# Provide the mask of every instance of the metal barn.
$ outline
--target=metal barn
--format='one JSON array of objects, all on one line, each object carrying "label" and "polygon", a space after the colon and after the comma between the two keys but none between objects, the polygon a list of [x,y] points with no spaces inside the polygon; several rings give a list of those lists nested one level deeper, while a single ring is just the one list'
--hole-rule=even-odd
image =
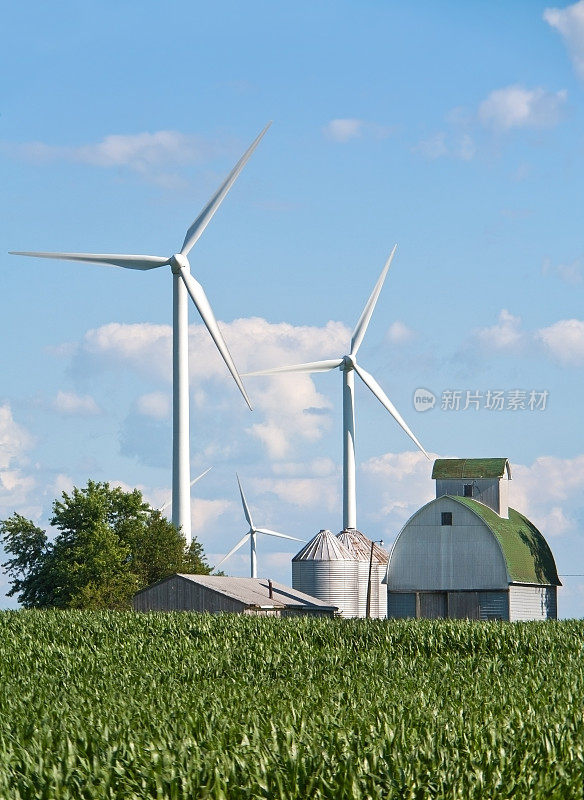
[{"label": "metal barn", "polygon": [[512,476],[508,459],[437,459],[431,476],[436,482],[436,498],[415,513],[404,526],[392,548],[386,574],[389,617],[497,619],[510,620],[557,619],[557,588],[560,584],[553,555],[543,535],[526,517],[508,506],[508,484]]},{"label": "metal barn", "polygon": [[235,613],[252,615],[287,616],[305,615],[334,617],[337,611],[336,607],[296,589],[265,579],[183,574],[175,574],[139,592],[133,598],[133,608],[137,611],[190,611],[208,613]]},{"label": "metal barn", "polygon": [[359,617],[359,563],[351,552],[330,530],[321,530],[292,558],[292,583],[295,590],[301,591],[318,598],[323,602],[332,604],[338,607],[340,615],[344,617]]}]

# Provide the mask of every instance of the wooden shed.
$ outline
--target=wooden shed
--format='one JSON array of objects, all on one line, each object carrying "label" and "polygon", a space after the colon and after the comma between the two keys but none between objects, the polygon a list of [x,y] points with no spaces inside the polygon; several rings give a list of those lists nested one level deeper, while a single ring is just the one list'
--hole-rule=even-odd
[{"label": "wooden shed", "polygon": [[133,607],[135,611],[190,611],[206,613],[233,613],[278,616],[288,616],[305,615],[334,617],[338,608],[295,589],[266,579],[184,574],[175,574],[134,594]]}]

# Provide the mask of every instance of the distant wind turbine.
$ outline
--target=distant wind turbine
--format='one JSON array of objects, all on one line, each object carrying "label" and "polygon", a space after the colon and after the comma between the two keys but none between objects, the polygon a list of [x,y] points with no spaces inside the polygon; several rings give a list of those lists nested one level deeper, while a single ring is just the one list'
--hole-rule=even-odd
[{"label": "distant wind turbine", "polygon": [[191,540],[189,429],[189,374],[188,351],[188,292],[210,334],[250,409],[251,404],[202,286],[191,276],[188,254],[203,232],[269,127],[269,122],[242,157],[187,231],[180,251],[169,257],[143,255],[33,252],[12,251],[11,254],[17,255],[105,264],[136,270],[148,270],[163,266],[170,266],[173,277],[173,434],[172,521],[175,526],[180,528],[188,544]]},{"label": "distant wind turbine", "polygon": [[[190,482],[190,488],[191,488],[210,471],[213,467],[210,467]],[[172,496],[170,500],[169,500],[159,508],[157,510],[161,513],[167,509],[172,506]]]},{"label": "distant wind turbine", "polygon": [[340,358],[282,367],[247,373],[244,377],[249,376],[270,375],[293,372],[311,373],[316,372],[324,372],[339,368],[343,377],[343,529],[356,528],[355,444],[354,377],[355,372],[423,453],[429,458],[427,453],[376,380],[357,363],[357,354],[365,334],[397,247],[396,244],[389,257],[357,323],[352,335],[349,354]]},{"label": "distant wind turbine", "polygon": [[265,528],[259,528],[254,526],[249,508],[238,475],[237,479],[242,501],[244,513],[247,521],[250,527],[248,532],[245,535],[221,560],[216,566],[217,568],[249,540],[250,541],[251,575],[252,578],[257,578],[257,563],[256,540],[257,534],[263,534],[281,538],[302,541],[296,537],[284,534]]}]

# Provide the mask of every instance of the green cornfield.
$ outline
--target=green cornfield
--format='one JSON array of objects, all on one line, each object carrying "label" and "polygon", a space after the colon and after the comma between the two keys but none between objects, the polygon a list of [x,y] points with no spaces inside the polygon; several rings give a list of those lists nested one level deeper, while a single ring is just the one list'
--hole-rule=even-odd
[{"label": "green cornfield", "polygon": [[546,623],[284,619],[223,615],[0,611],[0,799],[186,798],[261,798],[293,800],[388,798],[531,798],[567,800],[584,796],[584,623],[573,621]]}]

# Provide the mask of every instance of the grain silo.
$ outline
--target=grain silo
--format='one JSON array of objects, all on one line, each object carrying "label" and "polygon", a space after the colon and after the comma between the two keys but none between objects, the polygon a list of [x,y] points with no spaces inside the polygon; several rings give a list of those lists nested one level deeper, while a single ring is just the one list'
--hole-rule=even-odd
[{"label": "grain silo", "polygon": [[346,528],[336,536],[347,548],[358,562],[359,602],[359,617],[366,617],[367,596],[369,579],[369,570],[371,564],[371,585],[370,614],[371,618],[385,618],[387,614],[387,588],[384,581],[386,573],[389,554],[376,543],[372,542],[365,534],[354,528]]},{"label": "grain silo", "polygon": [[328,530],[321,530],[292,558],[292,585],[294,589],[301,591],[331,605],[338,607],[340,616],[347,617],[359,617],[359,563],[349,549]]},{"label": "grain silo", "polygon": [[508,506],[508,488],[512,473],[506,458],[484,459],[437,459],[431,476],[436,480],[436,498],[417,511],[404,526],[392,548],[387,569],[388,617],[497,619],[510,620],[555,619],[557,615],[557,588],[560,584],[553,555],[543,535],[526,517]]}]

